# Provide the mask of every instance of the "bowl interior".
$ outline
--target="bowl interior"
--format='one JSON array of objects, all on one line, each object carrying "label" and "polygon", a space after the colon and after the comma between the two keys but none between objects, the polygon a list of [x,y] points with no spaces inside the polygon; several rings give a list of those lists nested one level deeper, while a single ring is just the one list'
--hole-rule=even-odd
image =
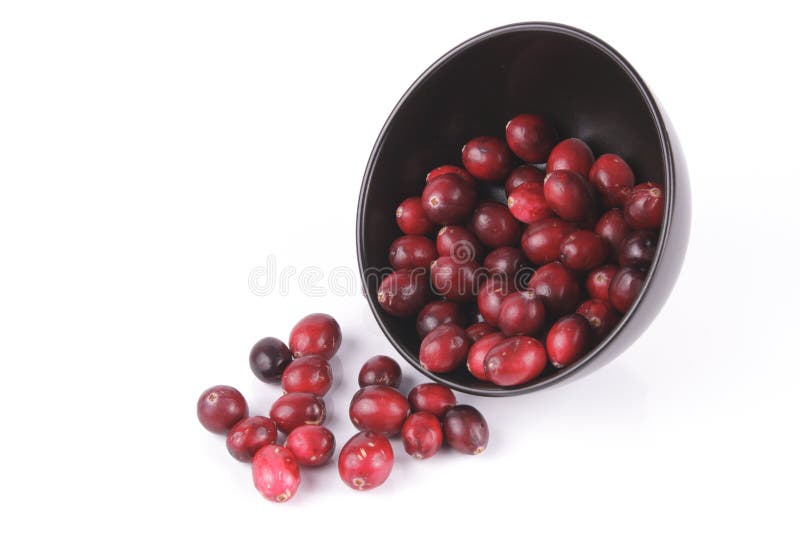
[{"label": "bowl interior", "polygon": [[[418,367],[419,342],[413,319],[391,317],[378,306],[375,296],[379,282],[388,271],[388,245],[401,234],[395,223],[394,210],[405,197],[420,196],[428,170],[445,163],[460,164],[460,149],[467,140],[478,135],[494,135],[504,139],[504,126],[510,118],[524,111],[544,115],[552,121],[562,138],[578,137],[587,142],[596,155],[608,152],[619,154],[630,164],[639,181],[650,180],[665,183],[665,153],[651,98],[625,62],[603,43],[580,31],[556,25],[532,23],[497,29],[473,38],[445,55],[418,79],[398,104],[377,141],[365,175],[358,212],[359,259],[368,299],[382,329],[402,355],[424,373],[433,376]],[[435,377],[459,390],[495,395],[535,389],[540,384],[569,369],[549,370],[532,383],[517,387],[504,388],[476,380],[465,370]],[[489,194],[504,198],[501,185]]]}]

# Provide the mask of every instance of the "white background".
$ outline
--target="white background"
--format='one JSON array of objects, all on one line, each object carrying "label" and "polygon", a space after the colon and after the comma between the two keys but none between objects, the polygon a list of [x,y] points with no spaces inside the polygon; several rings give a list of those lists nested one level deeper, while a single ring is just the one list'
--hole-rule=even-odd
[{"label": "white background", "polygon": [[[356,6],[275,3],[142,0],[135,2],[0,2],[0,373],[3,428],[0,480],[2,532],[160,532],[322,532],[337,526],[352,531],[504,530],[650,532],[755,530],[796,532],[798,461],[798,199],[797,20],[771,2],[721,6],[601,2],[410,2]],[[248,286],[248,276],[272,255],[278,269],[355,267],[355,206],[364,166],[382,123],[407,86],[437,57],[464,39],[497,25],[524,20],[552,20],[582,27],[607,41],[627,57],[649,83],[675,124],[692,172],[693,231],[682,277],[658,319],[627,353],[598,373],[563,387],[508,400],[458,396],[483,411],[492,427],[490,446],[480,458],[447,453],[416,463],[395,443],[397,462],[388,483],[371,493],[356,493],[340,483],[333,463],[316,471],[306,470],[298,497],[281,507],[265,501],[253,490],[248,467],[229,458],[223,438],[205,432],[195,419],[195,402],[202,389],[219,382],[234,385],[247,396],[253,413],[263,414],[280,392],[253,379],[246,361],[251,343],[267,334],[285,338],[296,319],[315,310],[334,314],[346,338],[334,364],[338,383],[327,399],[339,445],[354,432],[345,413],[361,363],[375,353],[392,353],[360,295],[315,297],[303,293],[295,276],[284,295],[258,296]],[[422,379],[406,365],[406,390]]]}]

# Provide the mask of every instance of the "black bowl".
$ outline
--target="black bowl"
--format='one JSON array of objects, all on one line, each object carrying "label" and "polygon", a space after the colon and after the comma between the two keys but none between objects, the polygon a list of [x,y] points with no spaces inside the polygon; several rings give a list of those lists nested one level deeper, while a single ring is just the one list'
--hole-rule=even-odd
[{"label": "black bowl", "polygon": [[[688,242],[690,219],[690,194],[686,166],[672,128],[647,86],[624,58],[601,40],[581,30],[553,23],[520,23],[493,29],[464,42],[439,59],[419,77],[398,102],[379,135],[367,165],[359,199],[357,223],[357,242],[359,266],[369,304],[383,332],[404,358],[429,378],[458,390],[478,395],[497,396],[528,393],[595,370],[623,352],[650,324],[666,300],[678,276]],[[664,185],[666,198],[665,214],[655,259],[638,299],[611,334],[582,359],[561,370],[551,370],[530,383],[514,387],[502,387],[476,380],[465,370],[443,375],[429,373],[418,362],[419,341],[412,318],[403,319],[390,316],[377,304],[376,289],[388,269],[388,247],[399,234],[393,211],[405,197],[420,196],[428,170],[445,163],[460,164],[460,148],[468,139],[480,135],[504,136],[504,126],[510,118],[525,111],[546,115],[555,125],[561,137],[578,137],[586,141],[596,154],[616,152],[629,162],[639,180],[653,180]]]}]

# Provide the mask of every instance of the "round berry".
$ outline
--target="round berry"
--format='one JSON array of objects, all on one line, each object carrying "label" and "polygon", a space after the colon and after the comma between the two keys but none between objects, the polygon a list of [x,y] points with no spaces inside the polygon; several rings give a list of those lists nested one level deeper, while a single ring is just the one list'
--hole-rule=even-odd
[{"label": "round berry", "polygon": [[470,405],[456,405],[448,410],[444,417],[443,426],[445,439],[449,446],[462,453],[474,455],[482,453],[487,448],[489,437],[489,429],[485,419],[479,411]]},{"label": "round berry", "polygon": [[622,211],[618,209],[612,209],[603,214],[597,222],[595,226],[595,232],[605,240],[609,246],[610,250],[609,256],[611,260],[616,260],[623,240],[632,230],[625,221]]},{"label": "round berry", "polygon": [[479,322],[468,326],[465,330],[469,339],[473,343],[477,341],[485,336],[493,333],[498,332],[498,329],[492,326],[485,322]]},{"label": "round berry", "polygon": [[462,226],[452,225],[442,227],[437,234],[436,243],[436,249],[439,256],[443,257],[447,257],[451,256],[464,261],[470,261],[475,260],[483,255],[483,246],[475,235],[469,230]]},{"label": "round berry", "polygon": [[391,244],[389,250],[389,263],[395,270],[406,269],[422,269],[427,270],[432,262],[436,259],[437,255],[436,247],[433,241],[427,237],[414,235],[405,235],[394,240]]},{"label": "round berry", "polygon": [[423,383],[413,388],[409,393],[408,398],[410,406],[413,412],[429,412],[437,417],[441,418],[448,409],[456,405],[456,399],[454,394],[451,389],[443,385],[435,383]]},{"label": "round berry", "polygon": [[315,355],[308,355],[294,360],[286,369],[283,374],[281,381],[282,390],[286,393],[291,393],[298,392],[311,393],[320,397],[325,395],[330,389],[332,385],[333,377],[331,366],[325,358]]},{"label": "round berry", "polygon": [[626,196],[634,185],[635,181],[633,172],[624,159],[615,154],[602,154],[593,164],[588,175],[589,182],[599,191],[605,205],[609,207],[619,207]]},{"label": "round berry", "polygon": [[414,315],[424,306],[429,296],[427,280],[425,273],[418,269],[412,270],[403,269],[390,274],[384,278],[377,292],[377,300],[382,309],[392,315],[399,317],[405,317]]},{"label": "round berry", "polygon": [[443,225],[458,224],[467,220],[474,209],[477,199],[477,193],[474,186],[455,174],[446,174],[438,177],[427,184],[422,193],[423,208],[428,219],[435,223]]},{"label": "round berry", "polygon": [[643,286],[646,277],[645,273],[632,267],[622,267],[616,274],[612,280],[609,289],[609,299],[611,303],[617,311],[623,314],[629,310],[638,296]]},{"label": "round berry", "polygon": [[458,302],[471,302],[476,300],[481,279],[479,275],[480,265],[474,261],[460,259],[454,256],[440,257],[431,264],[431,283],[437,295]]},{"label": "round berry", "polygon": [[354,435],[341,449],[338,461],[338,467],[340,478],[351,488],[362,491],[370,490],[383,484],[390,475],[394,461],[394,454],[389,440],[377,433],[366,431]]},{"label": "round berry", "polygon": [[255,487],[267,500],[279,503],[286,502],[294,496],[300,483],[300,473],[299,466],[293,454],[286,448],[276,445],[270,445],[261,448],[254,456],[252,466],[252,474]]},{"label": "round berry", "polygon": [[611,281],[619,269],[617,265],[609,264],[597,268],[593,270],[587,275],[586,284],[586,288],[589,296],[593,299],[609,300],[609,288]]},{"label": "round berry", "polygon": [[530,163],[544,163],[547,159],[550,152],[557,143],[557,133],[551,124],[541,116],[532,114],[521,114],[510,120],[506,126],[506,140],[510,150],[521,159]]},{"label": "round berry", "polygon": [[425,459],[434,455],[442,445],[443,435],[441,424],[436,416],[427,412],[418,412],[410,415],[403,424],[401,431],[401,435],[405,451],[410,455],[416,459]]},{"label": "round berry", "polygon": [[372,385],[380,385],[389,386],[395,388],[399,387],[402,379],[402,371],[398,363],[393,359],[387,356],[381,355],[377,355],[367,360],[363,365],[358,376],[358,382],[360,387]]},{"label": "round berry", "polygon": [[342,340],[342,334],[339,324],[332,316],[322,313],[314,313],[303,318],[295,325],[290,334],[289,341],[289,347],[295,358],[311,354],[321,356],[326,359],[332,358],[339,348]]},{"label": "round berry", "polygon": [[494,181],[504,179],[510,170],[511,154],[505,143],[498,138],[485,136],[472,139],[462,148],[462,162],[467,171],[477,179],[487,181]]},{"label": "round berry", "polygon": [[226,445],[228,451],[234,458],[242,462],[250,462],[258,450],[265,446],[274,444],[277,439],[277,426],[271,419],[261,416],[252,416],[241,420],[232,427],[227,434]]},{"label": "round berry", "polygon": [[489,253],[484,260],[483,265],[487,275],[491,277],[499,277],[506,280],[509,284],[513,286],[512,282],[516,281],[517,276],[526,265],[525,256],[521,249],[507,246],[498,248]]},{"label": "round berry", "polygon": [[504,299],[509,293],[509,286],[506,280],[498,277],[488,279],[481,287],[478,292],[477,301],[478,308],[485,322],[493,326],[497,326],[501,305]]},{"label": "round berry", "polygon": [[582,140],[575,138],[570,138],[562,141],[555,146],[548,157],[546,171],[548,174],[557,170],[565,170],[574,172],[586,178],[594,162],[594,157],[591,150]]},{"label": "round berry", "polygon": [[488,381],[484,366],[485,358],[489,351],[502,341],[506,339],[506,336],[500,332],[495,332],[484,336],[472,344],[469,351],[467,359],[467,370],[476,378],[483,381]]},{"label": "round berry", "polygon": [[619,254],[619,264],[624,267],[628,266],[636,268],[643,271],[647,271],[652,263],[656,253],[658,238],[655,233],[648,231],[634,231],[625,238],[621,244]]},{"label": "round berry", "polygon": [[593,193],[589,184],[580,174],[567,170],[555,170],[546,176],[543,188],[544,197],[548,207],[557,215],[565,220],[573,222],[585,221],[591,218],[594,208],[594,202]]},{"label": "round berry", "polygon": [[505,336],[535,335],[542,327],[545,321],[545,303],[532,291],[528,290],[513,293],[507,296],[503,301],[499,311],[497,325]]},{"label": "round berry", "polygon": [[550,263],[559,259],[561,242],[576,229],[574,224],[554,218],[549,218],[530,224],[523,233],[521,241],[522,250],[528,259],[535,265],[542,265]]},{"label": "round berry", "polygon": [[483,202],[476,208],[471,221],[471,226],[475,234],[482,243],[491,248],[495,248],[503,246],[508,246],[518,243],[521,233],[521,225],[505,205],[495,202]]},{"label": "round berry", "polygon": [[303,466],[314,467],[320,466],[328,462],[333,455],[335,448],[335,438],[332,432],[323,426],[315,425],[304,425],[296,428],[290,432],[286,439],[286,448],[290,450],[294,455],[298,463]]},{"label": "round berry", "polygon": [[420,365],[429,371],[437,373],[446,373],[454,370],[465,362],[471,342],[466,332],[461,328],[455,325],[442,325],[433,330],[423,339],[419,353]]},{"label": "round berry", "polygon": [[570,271],[559,262],[553,262],[539,268],[532,277],[529,283],[529,289],[543,299],[551,319],[574,311],[579,303],[580,295],[580,288],[578,282]]},{"label": "round berry", "polygon": [[283,395],[274,402],[270,410],[269,416],[274,421],[281,432],[287,434],[299,426],[308,424],[319,425],[325,421],[326,412],[324,400],[312,393],[294,392]]},{"label": "round berry", "polygon": [[411,197],[406,199],[400,204],[396,210],[396,218],[397,224],[401,231],[408,235],[423,235],[431,233],[435,227],[434,223],[426,216],[421,197]]},{"label": "round berry", "polygon": [[485,374],[490,382],[503,386],[514,386],[528,382],[541,374],[547,363],[547,354],[545,349],[539,341],[531,337],[525,336],[515,336],[502,341],[493,347],[487,354],[484,361]]},{"label": "round berry", "polygon": [[547,335],[546,342],[548,355],[553,365],[558,368],[567,366],[586,354],[590,348],[593,332],[591,326],[585,317],[576,313],[564,316],[554,323]]},{"label": "round berry", "polygon": [[542,185],[544,181],[545,173],[533,166],[529,165],[522,165],[512,170],[505,183],[505,187],[507,195],[524,183],[538,183]]},{"label": "round berry", "polygon": [[211,432],[219,434],[226,434],[231,427],[248,415],[248,406],[242,394],[234,388],[229,386],[219,385],[205,390],[198,399],[197,406],[197,416],[202,425]]},{"label": "round berry", "polygon": [[357,392],[351,400],[349,412],[350,418],[354,425],[360,430],[365,430],[390,436],[398,433],[410,410],[409,402],[398,390],[392,387],[379,385],[365,386]]},{"label": "round berry", "polygon": [[579,271],[587,271],[602,264],[607,257],[608,247],[604,239],[592,231],[584,230],[576,230],[567,237],[560,245],[560,260],[567,268]]},{"label": "round berry", "polygon": [[461,309],[457,303],[449,301],[435,301],[427,304],[418,314],[416,324],[416,329],[419,336],[423,338],[431,331],[437,327],[444,324],[454,324],[460,326],[465,326],[465,319]]},{"label": "round berry", "polygon": [[547,203],[544,194],[544,186],[536,182],[532,182],[521,185],[512,191],[508,196],[507,204],[512,215],[518,220],[524,223],[529,224],[551,217],[553,213]]},{"label": "round berry", "polygon": [[251,350],[249,358],[250,367],[255,376],[260,380],[264,382],[275,382],[279,381],[284,370],[292,360],[292,353],[288,347],[281,341],[273,337],[266,337],[257,342]]},{"label": "round berry", "polygon": [[584,302],[578,307],[576,312],[586,318],[592,328],[594,340],[598,342],[603,340],[617,324],[619,321],[620,317],[608,300],[591,299]]},{"label": "round berry", "polygon": [[664,210],[664,194],[661,186],[654,182],[645,182],[635,186],[626,200],[624,206],[624,212],[625,220],[630,227],[639,230],[656,230],[661,226]]}]

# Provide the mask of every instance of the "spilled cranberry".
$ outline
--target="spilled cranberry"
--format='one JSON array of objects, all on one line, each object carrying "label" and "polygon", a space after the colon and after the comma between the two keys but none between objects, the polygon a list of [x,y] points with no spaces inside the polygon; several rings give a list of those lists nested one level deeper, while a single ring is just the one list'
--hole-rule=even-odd
[{"label": "spilled cranberry", "polygon": [[471,342],[475,342],[483,337],[492,333],[498,332],[498,329],[489,324],[485,322],[479,322],[471,325],[466,328],[465,331],[467,335]]},{"label": "spilled cranberry", "polygon": [[513,287],[513,283],[516,279],[517,275],[525,265],[525,256],[521,249],[509,246],[497,248],[489,253],[484,260],[483,266],[488,276],[495,277],[500,277],[508,281],[509,285]]},{"label": "spilled cranberry", "polygon": [[480,265],[473,260],[462,260],[455,256],[439,257],[431,265],[431,284],[439,296],[458,302],[470,302],[476,300],[481,279],[479,275]]},{"label": "spilled cranberry", "polygon": [[226,443],[227,450],[236,459],[242,462],[251,462],[256,452],[264,446],[274,444],[277,438],[277,426],[271,419],[261,416],[252,416],[241,420],[232,427],[227,434]]},{"label": "spilled cranberry", "polygon": [[624,314],[629,310],[638,296],[644,284],[646,273],[632,267],[622,267],[616,274],[612,280],[609,289],[609,299],[611,303],[617,311]]},{"label": "spilled cranberry", "polygon": [[462,162],[467,171],[478,180],[493,181],[505,178],[509,171],[511,160],[511,154],[505,143],[497,138],[485,136],[475,138],[466,143],[462,149]]},{"label": "spilled cranberry", "polygon": [[452,225],[442,227],[437,234],[436,243],[436,249],[439,255],[443,257],[453,256],[466,261],[475,260],[483,255],[483,246],[475,235],[469,230],[462,226]]},{"label": "spilled cranberry", "polygon": [[609,288],[611,281],[619,269],[617,265],[609,264],[597,268],[593,270],[587,275],[586,282],[586,288],[590,297],[594,299],[609,300]]},{"label": "spilled cranberry", "polygon": [[426,184],[437,178],[446,174],[453,174],[458,176],[465,180],[466,182],[474,184],[475,180],[464,168],[454,165],[442,165],[430,171],[426,176]]},{"label": "spilled cranberry", "polygon": [[429,371],[437,373],[444,373],[452,371],[465,362],[471,341],[466,332],[461,328],[455,325],[442,325],[433,330],[423,339],[419,353],[420,365]]},{"label": "spilled cranberry", "polygon": [[389,250],[389,263],[395,270],[406,269],[428,269],[430,265],[437,257],[437,252],[436,247],[433,241],[427,237],[415,235],[405,235],[394,240],[391,244]]},{"label": "spilled cranberry", "polygon": [[409,393],[408,397],[409,403],[413,412],[427,412],[431,413],[437,417],[441,418],[448,409],[456,405],[456,399],[454,393],[447,387],[443,385],[435,383],[423,383],[413,388]]},{"label": "spilled cranberry", "polygon": [[248,415],[248,406],[242,394],[234,388],[229,386],[219,385],[205,390],[197,400],[197,416],[202,425],[211,432],[219,434],[226,434],[231,427]]},{"label": "spilled cranberry", "polygon": [[548,207],[556,214],[564,220],[574,222],[584,221],[591,217],[594,210],[594,200],[591,187],[586,179],[578,173],[567,170],[555,170],[546,176],[543,188],[544,196]]},{"label": "spilled cranberry", "polygon": [[601,265],[607,256],[608,250],[608,246],[604,239],[594,232],[586,230],[577,230],[563,240],[560,246],[560,260],[567,268],[579,271],[587,271]]},{"label": "spilled cranberry", "polygon": [[426,185],[422,194],[423,208],[428,219],[438,224],[446,225],[453,224],[458,224],[467,220],[475,207],[477,196],[476,187],[455,174],[445,174],[436,178]]},{"label": "spilled cranberry", "polygon": [[400,204],[396,210],[396,221],[401,231],[408,235],[423,235],[431,233],[435,227],[433,222],[427,217],[420,197],[411,197],[406,199]]},{"label": "spilled cranberry", "polygon": [[482,453],[488,445],[489,435],[488,425],[480,412],[472,406],[466,405],[456,405],[448,410],[444,415],[443,426],[445,439],[449,446],[462,453],[476,455]]},{"label": "spilled cranberry", "polygon": [[285,502],[294,496],[300,483],[300,473],[299,466],[293,454],[286,448],[276,445],[270,445],[261,448],[255,455],[253,459],[252,470],[254,485],[265,499],[279,503]]},{"label": "spilled cranberry", "polygon": [[403,317],[414,315],[424,306],[429,296],[427,280],[425,273],[418,269],[412,270],[403,269],[390,274],[384,278],[377,292],[377,300],[379,304],[385,311],[394,316]]},{"label": "spilled cranberry", "polygon": [[436,416],[427,412],[417,412],[410,415],[403,424],[401,431],[401,435],[405,451],[410,455],[416,459],[425,459],[434,455],[442,445],[443,435],[441,424]]},{"label": "spilled cranberry", "polygon": [[435,301],[427,304],[418,314],[416,324],[416,329],[419,336],[423,338],[431,331],[437,327],[444,324],[454,324],[460,326],[465,326],[465,319],[461,309],[457,303],[450,301]]},{"label": "spilled cranberry", "polygon": [[497,325],[505,336],[534,335],[541,329],[545,321],[545,303],[534,291],[527,290],[509,294],[503,301],[499,311]]},{"label": "spilled cranberry", "polygon": [[546,337],[547,354],[555,367],[559,368],[569,365],[587,353],[590,347],[593,333],[591,326],[584,316],[577,314],[569,314],[559,319],[551,328]]},{"label": "spilled cranberry", "polygon": [[307,424],[318,425],[323,423],[326,415],[325,404],[322,398],[311,393],[295,392],[285,394],[274,402],[270,410],[269,416],[274,421],[281,432],[287,434],[299,426]]},{"label": "spilled cranberry", "polygon": [[631,231],[631,229],[625,221],[622,211],[618,209],[613,209],[606,212],[597,222],[595,226],[595,232],[603,238],[610,245],[610,259],[616,260],[622,242]]},{"label": "spilled cranberry", "polygon": [[398,433],[410,410],[409,402],[398,390],[392,387],[379,385],[365,386],[357,392],[351,400],[349,412],[350,418],[354,425],[360,430],[365,430],[390,436]]},{"label": "spilled cranberry", "polygon": [[335,354],[341,345],[342,333],[339,324],[332,316],[322,313],[314,313],[303,318],[295,325],[290,334],[289,341],[289,347],[295,358],[306,355],[313,354],[329,359]]},{"label": "spilled cranberry", "polygon": [[544,186],[538,182],[524,183],[512,191],[508,196],[507,204],[511,213],[517,220],[528,224],[552,217],[553,213],[548,205],[544,195]]},{"label": "spilled cranberry", "polygon": [[558,261],[541,266],[533,275],[529,283],[529,289],[544,300],[548,313],[554,317],[573,312],[579,303],[580,295],[580,287],[573,274]]},{"label": "spilled cranberry", "polygon": [[658,238],[656,234],[651,231],[639,231],[633,232],[626,237],[620,245],[619,258],[620,265],[624,267],[630,266],[645,271],[649,269],[654,259],[656,251]]},{"label": "spilled cranberry", "polygon": [[531,163],[544,163],[547,159],[550,152],[557,143],[557,133],[551,124],[541,116],[532,114],[521,114],[510,120],[506,126],[506,141],[512,152],[524,161]]},{"label": "spilled cranberry", "polygon": [[472,344],[468,353],[467,362],[467,370],[476,378],[483,381],[488,381],[484,366],[485,358],[489,351],[506,338],[504,334],[500,332],[494,332],[484,336]]},{"label": "spilled cranberry", "polygon": [[507,179],[505,185],[507,195],[524,183],[536,183],[543,184],[545,174],[537,168],[531,165],[522,165],[512,170]]},{"label": "spilled cranberry", "polygon": [[539,341],[531,337],[525,336],[515,336],[500,342],[491,349],[486,356],[484,362],[485,374],[489,381],[502,386],[513,386],[525,383],[540,375],[547,363],[547,354],[545,349]]},{"label": "spilled cranberry", "polygon": [[471,227],[478,238],[483,244],[491,248],[516,244],[519,240],[521,233],[521,225],[505,205],[495,202],[484,202],[479,204],[474,213],[471,222]]},{"label": "spilled cranberry", "polygon": [[487,323],[493,326],[497,326],[498,317],[500,313],[500,308],[504,299],[509,293],[509,284],[504,278],[489,278],[481,287],[478,292],[477,303],[480,313]]},{"label": "spilled cranberry", "polygon": [[609,301],[598,299],[591,299],[582,303],[577,309],[577,313],[586,318],[592,329],[595,342],[602,341],[619,322],[620,317]]},{"label": "spilled cranberry", "polygon": [[331,367],[325,358],[315,355],[308,355],[294,360],[286,369],[283,374],[281,381],[281,385],[284,392],[289,393],[298,392],[311,393],[320,397],[325,395],[329,390],[332,384],[333,379],[333,375]]},{"label": "spilled cranberry", "polygon": [[360,387],[372,385],[380,385],[389,386],[395,388],[399,387],[402,379],[402,371],[398,363],[393,359],[384,355],[378,355],[370,358],[363,365],[358,376],[358,382]]},{"label": "spilled cranberry", "polygon": [[279,381],[283,372],[286,367],[292,360],[292,353],[286,345],[281,341],[273,337],[268,337],[262,339],[255,344],[251,350],[249,358],[250,367],[255,376],[260,380],[264,382],[275,382]]},{"label": "spilled cranberry", "polygon": [[576,229],[574,224],[555,218],[549,218],[530,224],[524,232],[521,241],[521,247],[527,258],[535,265],[543,265],[558,260],[560,256],[560,246],[562,241]]},{"label": "spilled cranberry", "polygon": [[562,141],[555,146],[548,157],[546,170],[548,174],[554,171],[561,170],[571,171],[587,178],[594,161],[594,157],[591,150],[582,140],[575,138],[570,138]]},{"label": "spilled cranberry", "polygon": [[338,462],[339,475],[345,484],[354,489],[363,491],[373,489],[384,483],[391,473],[394,461],[394,456],[391,444],[384,436],[373,432],[365,431],[355,435],[347,441],[340,451]]},{"label": "spilled cranberry", "polygon": [[332,432],[323,426],[315,425],[304,425],[298,427],[291,431],[287,437],[285,446],[293,453],[298,463],[303,466],[314,467],[320,466],[328,462],[333,455],[335,448],[335,438]]},{"label": "spilled cranberry", "polygon": [[625,220],[632,228],[640,230],[656,230],[660,227],[663,216],[665,199],[662,187],[658,184],[654,182],[645,182],[635,186],[626,200],[624,207],[624,212]]}]

